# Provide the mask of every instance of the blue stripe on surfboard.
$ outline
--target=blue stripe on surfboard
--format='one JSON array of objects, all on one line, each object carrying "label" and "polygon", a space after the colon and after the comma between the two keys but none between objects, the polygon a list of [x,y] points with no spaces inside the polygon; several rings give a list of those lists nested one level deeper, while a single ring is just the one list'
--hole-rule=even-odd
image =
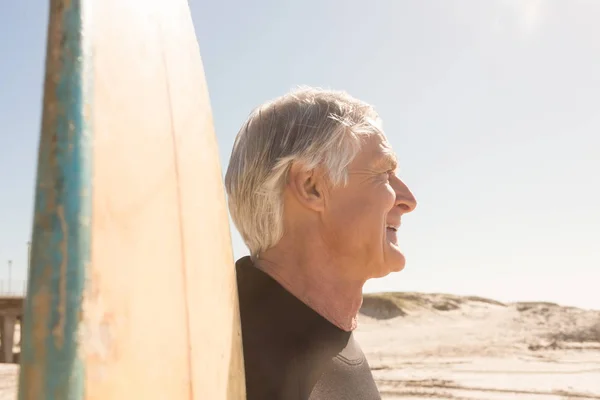
[{"label": "blue stripe on surfboard", "polygon": [[84,47],[82,4],[87,0],[51,0],[50,5],[50,23],[47,52],[43,118],[38,161],[30,273],[22,334],[19,388],[19,400],[82,400],[84,396],[84,364],[79,354],[78,341],[86,268],[90,261],[91,186],[91,167],[92,145],[88,124],[89,112],[89,93],[91,74],[84,69],[89,67],[89,56]]}]

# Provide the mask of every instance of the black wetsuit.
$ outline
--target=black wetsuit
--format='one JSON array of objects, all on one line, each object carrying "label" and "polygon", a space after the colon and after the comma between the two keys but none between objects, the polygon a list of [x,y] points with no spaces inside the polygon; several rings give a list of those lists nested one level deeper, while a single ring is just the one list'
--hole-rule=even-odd
[{"label": "black wetsuit", "polygon": [[243,257],[236,264],[241,319],[247,392],[247,400],[381,400],[380,396],[364,354],[351,333],[338,328],[287,291],[273,279],[255,267],[249,257]]}]

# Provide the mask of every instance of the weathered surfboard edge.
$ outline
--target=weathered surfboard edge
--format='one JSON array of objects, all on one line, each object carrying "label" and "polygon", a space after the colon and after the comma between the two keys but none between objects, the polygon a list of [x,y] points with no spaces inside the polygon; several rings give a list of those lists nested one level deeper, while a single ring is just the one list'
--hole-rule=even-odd
[{"label": "weathered surfboard edge", "polygon": [[41,137],[39,146],[31,257],[31,268],[24,313],[24,325],[22,331],[21,369],[19,381],[19,400],[84,399],[84,366],[78,354],[78,336],[86,269],[90,259],[91,174],[91,145],[89,92],[92,74],[85,70],[90,65],[85,36],[87,25],[85,7],[89,4],[88,0],[50,0]]}]

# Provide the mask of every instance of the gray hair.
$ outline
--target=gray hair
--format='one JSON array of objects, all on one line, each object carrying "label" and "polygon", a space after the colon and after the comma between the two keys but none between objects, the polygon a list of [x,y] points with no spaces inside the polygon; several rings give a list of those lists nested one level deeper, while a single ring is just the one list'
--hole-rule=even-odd
[{"label": "gray hair", "polygon": [[381,132],[380,119],[372,106],[356,99],[344,92],[306,87],[302,87],[263,105],[253,111],[236,137],[225,178],[229,207],[232,219],[254,258],[277,243],[283,235],[283,192],[291,164],[299,161],[309,170],[322,165],[333,185],[345,185],[348,179],[347,168],[361,147],[360,136]]}]

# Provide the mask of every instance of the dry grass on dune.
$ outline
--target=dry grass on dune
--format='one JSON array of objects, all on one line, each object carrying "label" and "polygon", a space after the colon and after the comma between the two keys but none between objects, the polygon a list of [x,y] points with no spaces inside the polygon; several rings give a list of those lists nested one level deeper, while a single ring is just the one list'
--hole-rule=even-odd
[{"label": "dry grass on dune", "polygon": [[442,294],[429,294],[405,292],[390,292],[386,293],[365,294],[361,313],[368,316],[378,319],[387,319],[407,315],[412,312],[417,312],[430,309],[440,311],[447,311],[459,309],[461,304],[470,301],[502,306],[506,306],[505,304],[494,300],[475,296],[469,296],[463,297],[454,295]]},{"label": "dry grass on dune", "polygon": [[526,302],[504,303],[491,299],[475,296],[459,296],[450,294],[403,292],[365,294],[360,313],[365,317],[379,321],[385,321],[403,317],[409,321],[428,316],[430,320],[434,315],[455,319],[475,317],[481,319],[489,319],[496,315],[510,316],[515,328],[518,324],[520,329],[525,331],[530,330],[539,334],[546,339],[569,343],[600,343],[600,310],[585,310],[574,307],[567,307],[549,302]]}]

